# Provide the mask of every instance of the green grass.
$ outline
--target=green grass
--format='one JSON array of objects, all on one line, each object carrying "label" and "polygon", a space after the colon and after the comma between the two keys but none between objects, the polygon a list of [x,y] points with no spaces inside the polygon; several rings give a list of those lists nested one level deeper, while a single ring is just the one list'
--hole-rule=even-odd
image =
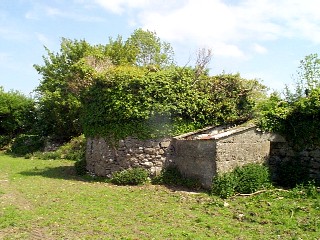
[{"label": "green grass", "polygon": [[72,161],[60,160],[45,160],[14,158],[0,153],[0,239],[247,239],[319,239],[320,233],[320,197],[312,198],[303,198],[296,194],[278,191],[264,193],[249,197],[237,197],[225,200],[216,197],[212,197],[205,193],[195,193],[180,191],[156,185],[134,186],[116,186],[108,183],[89,181],[75,175]]}]

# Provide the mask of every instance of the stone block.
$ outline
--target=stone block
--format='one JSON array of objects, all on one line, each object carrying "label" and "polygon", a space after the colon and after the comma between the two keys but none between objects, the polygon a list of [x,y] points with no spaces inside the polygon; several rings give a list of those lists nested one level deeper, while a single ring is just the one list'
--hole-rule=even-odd
[{"label": "stone block", "polygon": [[162,141],[164,142],[160,142],[160,147],[163,148],[168,148],[170,146],[171,142],[172,141]]},{"label": "stone block", "polygon": [[157,151],[153,148],[145,148],[144,151],[146,154],[155,154],[156,152]]}]

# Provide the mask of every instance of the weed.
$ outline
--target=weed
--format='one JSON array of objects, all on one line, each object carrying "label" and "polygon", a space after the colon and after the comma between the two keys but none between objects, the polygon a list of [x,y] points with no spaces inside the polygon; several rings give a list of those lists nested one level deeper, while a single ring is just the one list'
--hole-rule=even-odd
[{"label": "weed", "polygon": [[270,177],[269,171],[267,167],[262,165],[256,164],[248,164],[242,167],[237,167],[234,171],[235,176],[236,174],[237,184],[235,190],[239,193],[252,193],[256,191],[261,189],[268,188],[271,186]]},{"label": "weed", "polygon": [[140,185],[146,183],[148,180],[148,176],[149,174],[147,170],[140,168],[131,168],[133,169],[128,169],[114,173],[110,181],[114,184],[119,185]]},{"label": "weed", "polygon": [[236,176],[232,171],[231,173],[219,174],[213,178],[213,181],[211,190],[212,194],[220,196],[222,198],[227,198],[232,196],[235,195],[236,191],[237,190],[235,190],[237,186],[238,180]]},{"label": "weed", "polygon": [[252,193],[258,190],[266,188],[270,188],[272,185],[270,181],[270,177],[269,172],[267,167],[261,165],[255,164],[249,164],[241,167],[237,167],[234,171],[227,173],[219,174],[213,178],[212,187],[211,191],[214,195],[218,195],[222,198],[227,198],[232,196],[238,193]]}]

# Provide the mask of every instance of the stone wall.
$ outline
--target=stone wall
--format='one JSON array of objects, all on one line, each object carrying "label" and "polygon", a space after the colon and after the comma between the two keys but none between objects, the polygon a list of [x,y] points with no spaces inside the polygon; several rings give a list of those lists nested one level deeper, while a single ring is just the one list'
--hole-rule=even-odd
[{"label": "stone wall", "polygon": [[173,149],[170,139],[146,140],[139,140],[135,138],[129,137],[127,139],[121,140],[116,144],[110,144],[103,138],[87,138],[87,145],[86,157],[87,165],[87,170],[94,175],[111,177],[114,172],[130,168],[139,167],[147,169],[153,176],[159,173],[163,167],[172,162]]},{"label": "stone wall", "polygon": [[273,174],[273,179],[278,181],[277,169],[279,169],[282,163],[288,163],[293,164],[298,160],[302,166],[306,167],[307,173],[311,179],[313,179],[320,183],[320,147],[307,148],[303,150],[299,151],[295,151],[287,142],[275,142],[271,144],[271,149],[269,161],[269,165]]},{"label": "stone wall", "polygon": [[237,166],[241,166],[250,163],[263,163],[267,158],[275,179],[277,174],[276,169],[283,162],[289,161],[294,158],[299,158],[308,168],[310,176],[320,182],[320,148],[313,149],[309,149],[299,152],[293,151],[281,136],[268,134],[257,130],[255,126],[244,126],[232,127],[228,126],[226,127],[209,128],[183,135],[170,139],[144,140],[139,140],[131,137],[121,140],[114,145],[110,144],[103,138],[88,138],[86,155],[87,165],[87,170],[95,175],[111,177],[114,172],[130,168],[139,167],[147,169],[151,175],[156,175],[165,167],[171,164],[177,166],[181,173],[187,177],[198,179],[204,188],[210,188],[212,183],[212,179],[216,174],[231,171]]},{"label": "stone wall", "polygon": [[177,139],[174,141],[175,151],[174,163],[182,174],[187,177],[199,180],[203,187],[207,188],[211,186],[213,177],[216,172],[215,149],[215,142],[211,140],[193,140]]}]

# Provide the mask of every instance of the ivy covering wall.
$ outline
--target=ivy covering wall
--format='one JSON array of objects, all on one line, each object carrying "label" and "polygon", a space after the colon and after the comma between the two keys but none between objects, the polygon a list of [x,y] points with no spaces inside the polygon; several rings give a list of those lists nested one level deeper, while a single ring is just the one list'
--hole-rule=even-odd
[{"label": "ivy covering wall", "polygon": [[251,119],[254,106],[254,99],[263,92],[264,87],[255,80],[248,80],[241,78],[239,74],[231,75],[227,74],[211,77],[205,74],[197,77],[193,68],[172,67],[156,71],[152,71],[148,68],[128,66],[120,66],[109,69],[106,73],[97,76],[92,86],[83,94],[82,101],[83,106],[82,121],[84,133],[88,136],[103,136],[121,139],[127,136],[135,136],[139,138],[153,138],[176,135],[207,126],[240,121]]}]

